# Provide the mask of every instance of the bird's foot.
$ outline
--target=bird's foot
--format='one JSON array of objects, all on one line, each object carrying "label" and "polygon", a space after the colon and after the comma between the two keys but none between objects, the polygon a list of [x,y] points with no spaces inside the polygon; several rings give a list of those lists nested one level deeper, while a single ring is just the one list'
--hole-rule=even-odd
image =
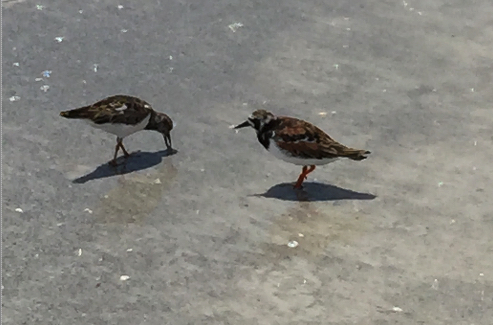
[{"label": "bird's foot", "polygon": [[296,189],[303,189],[303,184],[302,186],[303,180],[300,176],[300,179],[294,184],[293,188]]},{"label": "bird's foot", "polygon": [[124,157],[127,158],[128,158],[132,156],[139,156],[141,152],[142,151],[138,150],[130,153],[126,153],[129,155],[125,155],[124,153]]}]

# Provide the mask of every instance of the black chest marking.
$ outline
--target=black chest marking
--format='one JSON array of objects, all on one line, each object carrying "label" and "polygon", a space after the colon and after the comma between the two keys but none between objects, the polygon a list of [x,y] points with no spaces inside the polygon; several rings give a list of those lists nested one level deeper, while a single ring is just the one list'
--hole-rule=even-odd
[{"label": "black chest marking", "polygon": [[266,150],[269,150],[270,142],[270,140],[274,138],[275,129],[280,122],[279,121],[274,119],[269,122],[269,123],[261,125],[259,125],[254,127],[258,130],[257,133],[257,137],[259,142],[263,145]]},{"label": "black chest marking", "polygon": [[263,145],[266,150],[269,150],[270,142],[271,137],[272,139],[273,131],[268,131],[266,132],[259,132],[257,135],[258,141]]}]

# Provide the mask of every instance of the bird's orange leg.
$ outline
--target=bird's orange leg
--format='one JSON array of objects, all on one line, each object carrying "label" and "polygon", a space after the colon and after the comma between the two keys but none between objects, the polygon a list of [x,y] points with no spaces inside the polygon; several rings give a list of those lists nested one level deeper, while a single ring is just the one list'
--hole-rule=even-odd
[{"label": "bird's orange leg", "polygon": [[115,147],[115,151],[113,161],[112,159],[109,163],[109,165],[116,167],[114,166],[117,166],[117,160],[116,162],[117,155],[120,147],[120,143],[119,145],[118,141]]},{"label": "bird's orange leg", "polygon": [[314,171],[316,166],[315,165],[311,165],[309,169],[307,166],[303,166],[302,172],[299,177],[294,187],[295,188],[299,189],[302,188],[302,184],[305,179],[307,179],[307,175],[313,171]]},{"label": "bird's orange leg", "polygon": [[123,140],[120,140],[119,145],[119,147],[123,150],[124,154],[124,155],[127,159],[130,155],[124,147],[122,141]]}]

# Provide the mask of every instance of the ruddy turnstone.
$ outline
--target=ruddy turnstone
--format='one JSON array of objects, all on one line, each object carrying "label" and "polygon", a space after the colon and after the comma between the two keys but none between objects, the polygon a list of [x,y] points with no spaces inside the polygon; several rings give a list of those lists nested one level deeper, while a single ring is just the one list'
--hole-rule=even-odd
[{"label": "ruddy turnstone", "polygon": [[307,175],[313,171],[317,165],[325,165],[335,161],[341,158],[347,158],[358,161],[366,159],[365,155],[370,154],[370,151],[355,149],[347,147],[334,140],[322,130],[310,123],[293,117],[281,116],[276,116],[265,110],[256,110],[252,114],[246,121],[231,128],[238,129],[250,126],[256,130],[258,141],[270,152],[276,157],[284,161],[297,165],[303,166],[301,173],[293,188],[302,188],[303,181],[307,179]]},{"label": "ruddy turnstone", "polygon": [[99,101],[91,105],[66,111],[61,112],[60,116],[71,119],[80,119],[84,120],[94,127],[100,129],[117,136],[117,142],[113,159],[109,163],[114,166],[117,165],[116,160],[117,154],[120,148],[123,150],[125,158],[131,156],[124,147],[122,142],[125,137],[142,130],[153,130],[162,134],[168,150],[172,150],[170,131],[174,128],[174,123],[166,114],[154,111],[150,104],[143,100],[136,97],[124,95],[115,95]]}]

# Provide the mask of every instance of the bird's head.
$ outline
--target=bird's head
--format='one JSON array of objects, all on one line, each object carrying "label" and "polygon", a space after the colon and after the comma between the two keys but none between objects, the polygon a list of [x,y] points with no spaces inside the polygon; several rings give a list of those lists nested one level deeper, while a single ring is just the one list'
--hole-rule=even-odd
[{"label": "bird's head", "polygon": [[257,110],[252,113],[245,122],[244,122],[233,127],[234,129],[238,129],[251,126],[250,127],[254,128],[257,132],[261,131],[264,127],[273,121],[277,118],[271,113],[265,110],[261,109],[262,110]]},{"label": "bird's head", "polygon": [[172,145],[171,141],[170,132],[173,128],[175,124],[168,115],[163,113],[157,112],[151,118],[151,120],[147,128],[148,129],[154,130],[162,134],[166,145],[168,150],[172,150]]}]

